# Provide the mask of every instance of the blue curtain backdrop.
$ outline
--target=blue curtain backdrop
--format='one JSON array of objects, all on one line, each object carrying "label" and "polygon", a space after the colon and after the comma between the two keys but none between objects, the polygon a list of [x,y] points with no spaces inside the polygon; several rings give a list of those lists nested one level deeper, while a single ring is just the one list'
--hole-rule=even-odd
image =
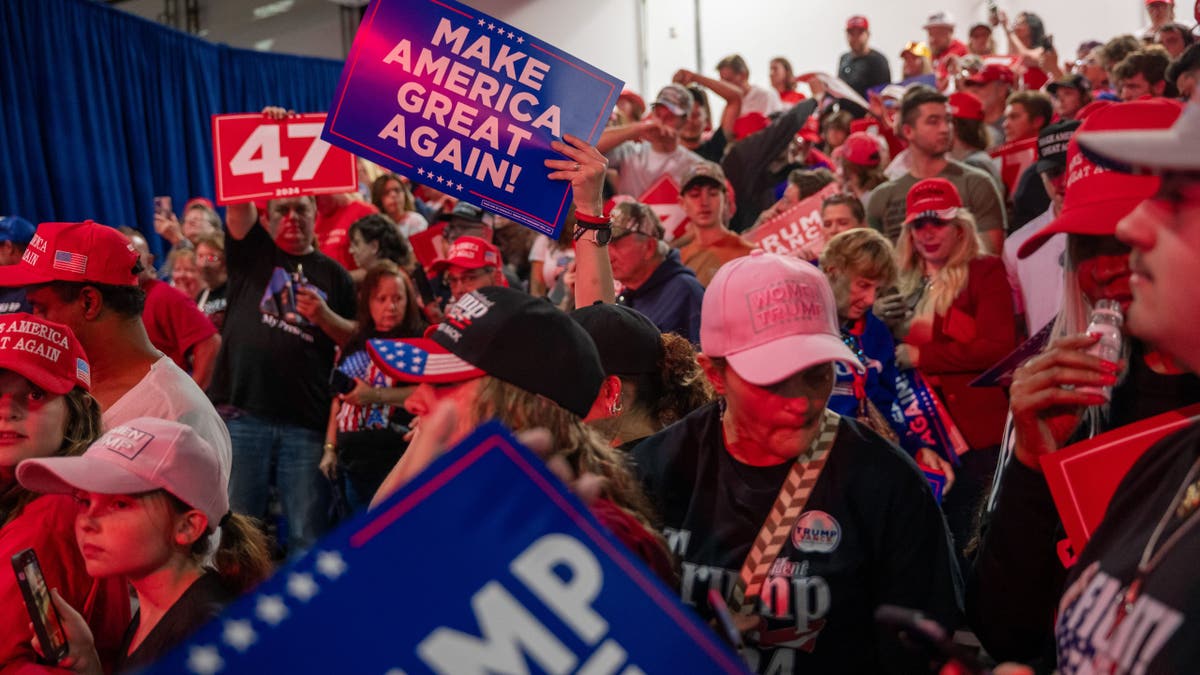
[{"label": "blue curtain backdrop", "polygon": [[[215,196],[210,115],[258,111],[266,105],[279,105],[302,112],[326,111],[342,69],[341,61],[261,53],[217,45],[87,0],[0,0],[0,215],[18,214],[34,222],[93,220],[111,225],[129,225],[153,236],[153,196],[171,195],[177,212],[191,196]],[[161,253],[159,237],[149,236],[152,248]]]}]

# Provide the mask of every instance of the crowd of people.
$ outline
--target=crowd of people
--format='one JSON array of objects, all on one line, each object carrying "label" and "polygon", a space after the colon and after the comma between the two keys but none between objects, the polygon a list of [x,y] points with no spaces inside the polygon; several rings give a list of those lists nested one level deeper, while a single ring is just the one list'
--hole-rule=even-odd
[{"label": "crowd of people", "polygon": [[[1170,1],[1148,0],[1146,28],[1083,43],[1064,60],[1037,14],[995,11],[967,25],[939,11],[900,52],[900,78],[871,43],[870,18],[851,16],[834,78],[796,75],[785,57],[769,62],[770,87],[750,83],[750,66],[737,54],[721,59],[710,75],[682,69],[651,98],[625,90],[595,146],[565,134],[544,169],[571,189],[575,209],[557,240],[363,161],[361,192],[228,205],[223,215],[204,196],[187,201],[181,214],[156,206],[154,234],[92,222],[33,224],[15,215],[0,221],[0,552],[36,550],[71,648],[51,663],[29,624],[16,576],[0,569],[0,672],[56,667],[91,673],[140,669],[158,658],[349,515],[379,504],[482,422],[497,417],[537,451],[608,529],[714,627],[727,602],[747,666],[755,672],[913,673],[965,667],[969,653],[1005,672],[1185,673],[1200,668],[1200,589],[1187,568],[1200,552],[1200,428],[1193,424],[1153,445],[1128,471],[1086,548],[1070,552],[1041,461],[1071,444],[1200,402],[1200,332],[1190,320],[1200,238],[1200,46]],[[918,646],[874,617],[884,604],[917,611],[960,639],[951,651]],[[819,234],[787,255],[762,251],[757,235],[817,199]],[[686,226],[665,220],[644,195],[666,175],[675,186]],[[158,236],[166,252],[158,268],[147,238]],[[290,111],[269,106],[264,118],[283,121]],[[996,369],[1019,346],[1027,357]]]}]

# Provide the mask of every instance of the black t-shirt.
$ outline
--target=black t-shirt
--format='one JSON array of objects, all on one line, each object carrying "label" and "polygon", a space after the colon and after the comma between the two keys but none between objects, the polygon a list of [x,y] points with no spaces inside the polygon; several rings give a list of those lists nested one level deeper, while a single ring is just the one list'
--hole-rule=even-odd
[{"label": "black t-shirt", "polygon": [[321,329],[305,320],[295,309],[295,288],[306,284],[316,288],[333,311],[344,318],[353,318],[355,307],[354,284],[348,273],[335,261],[318,252],[295,257],[280,250],[261,226],[254,226],[242,240],[227,237],[226,250],[228,270],[226,317],[219,361],[209,393],[214,403],[228,405],[274,421],[324,431],[332,402],[328,379],[334,361],[335,344]]},{"label": "black t-shirt", "polygon": [[144,669],[163,657],[211,619],[217,616],[228,603],[238,596],[224,586],[218,574],[209,569],[189,587],[167,611],[133,653],[125,656],[139,625],[141,613],[135,613],[123,640],[120,652],[122,657],[114,672],[126,672]]},{"label": "black t-shirt", "polygon": [[214,289],[204,289],[197,297],[197,303],[200,310],[209,318],[220,332],[223,328],[227,307],[227,299],[226,295],[228,284],[224,284]]},{"label": "black t-shirt", "polygon": [[[1197,672],[1200,654],[1200,580],[1194,572],[1200,556],[1200,511],[1183,518],[1177,518],[1171,505],[1184,479],[1200,456],[1200,425],[1193,424],[1155,444],[1135,463],[1118,488],[1103,519],[1075,564],[1059,607],[1056,634],[1059,669],[1063,675],[1088,672],[1155,673]],[[1163,555],[1142,578],[1141,589],[1132,608],[1119,622],[1115,621],[1129,586],[1137,575],[1138,563],[1153,533],[1168,510],[1172,512],[1154,550]],[[1172,533],[1179,533],[1179,538],[1168,546]]]},{"label": "black t-shirt", "polygon": [[[774,589],[778,614],[759,608],[765,624],[746,634],[750,667],[764,673],[835,672],[841,673],[924,672],[921,660],[909,654],[893,635],[877,627],[872,614],[881,603],[917,609],[952,628],[959,617],[960,583],[944,521],[922,474],[902,451],[851,420],[842,418],[834,446],[806,506],[763,587]],[[710,587],[729,597],[740,569],[792,465],[756,468],[737,461],[724,449],[719,402],[705,406],[634,448],[635,468],[663,520],[669,547],[682,558],[681,598],[706,618],[712,616],[706,596]]]},{"label": "black t-shirt", "polygon": [[838,77],[848,84],[866,100],[869,88],[884,85],[891,83],[890,69],[887,58],[878,51],[872,49],[862,56],[855,55],[852,51],[842,54],[839,60]]}]

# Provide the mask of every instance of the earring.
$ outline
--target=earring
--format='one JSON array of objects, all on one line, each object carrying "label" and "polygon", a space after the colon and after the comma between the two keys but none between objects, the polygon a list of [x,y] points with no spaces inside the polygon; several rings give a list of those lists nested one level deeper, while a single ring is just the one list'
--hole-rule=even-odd
[{"label": "earring", "polygon": [[614,417],[621,413],[623,409],[622,405],[619,400],[614,402],[610,407],[610,415]]}]

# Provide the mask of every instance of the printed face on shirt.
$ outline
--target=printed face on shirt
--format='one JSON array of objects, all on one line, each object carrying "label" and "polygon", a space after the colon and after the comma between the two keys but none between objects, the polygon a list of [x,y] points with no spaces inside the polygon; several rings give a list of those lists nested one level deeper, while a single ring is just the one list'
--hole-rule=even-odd
[{"label": "printed face on shirt", "polygon": [[1196,330],[1194,318],[1200,310],[1200,295],[1196,288],[1196,264],[1200,257],[1200,183],[1178,177],[1166,177],[1156,197],[1144,202],[1118,224],[1117,237],[1133,248],[1129,263],[1133,273],[1129,283],[1133,300],[1129,308],[1127,325],[1131,332],[1175,357],[1195,372],[1200,371],[1200,333]]},{"label": "printed face on shirt", "polygon": [[312,197],[295,197],[272,200],[268,204],[269,231],[276,244],[281,250],[290,255],[303,255],[313,251],[315,212],[315,203]]},{"label": "printed face on shirt", "polygon": [[680,196],[680,202],[691,223],[702,229],[722,226],[724,222],[724,206],[725,192],[723,187],[709,181],[699,181],[694,184]]},{"label": "printed face on shirt", "polygon": [[182,516],[175,513],[162,491],[136,495],[110,495],[80,491],[75,494],[77,505],[75,525],[76,538],[89,575],[96,577],[124,576],[136,580],[160,569],[170,560],[177,547],[175,536]]},{"label": "printed face on shirt", "polygon": [[0,370],[0,468],[13,469],[21,460],[53,456],[62,445],[68,417],[67,405],[63,396],[50,394],[42,390],[23,376],[11,370]]},{"label": "printed face on shirt", "polygon": [[397,275],[387,275],[380,277],[369,298],[369,312],[377,331],[385,332],[394,329],[402,320],[405,314],[407,306],[407,288],[402,278]]},{"label": "printed face on shirt", "polygon": [[1111,299],[1119,302],[1123,311],[1127,311],[1131,299],[1130,284],[1129,248],[1112,236],[1092,236],[1068,234],[1068,254],[1075,267],[1077,280],[1081,291],[1092,305],[1101,299]]},{"label": "printed face on shirt", "polygon": [[794,458],[809,445],[816,432],[834,384],[834,369],[832,363],[819,363],[770,386],[758,386],[743,380],[729,364],[718,371],[709,360],[705,369],[718,393],[724,396],[726,404],[726,443],[752,448],[756,456],[768,460],[766,464],[784,462]]},{"label": "printed face on shirt", "polygon": [[918,107],[913,124],[904,124],[902,130],[910,144],[927,155],[935,157],[944,155],[951,147],[953,132],[953,121],[947,103],[927,103]]},{"label": "printed face on shirt", "polygon": [[876,279],[870,279],[864,276],[852,272],[844,274],[838,274],[833,281],[832,286],[837,304],[839,319],[844,322],[849,321],[853,322],[858,321],[870,310],[876,298],[881,282]]}]

